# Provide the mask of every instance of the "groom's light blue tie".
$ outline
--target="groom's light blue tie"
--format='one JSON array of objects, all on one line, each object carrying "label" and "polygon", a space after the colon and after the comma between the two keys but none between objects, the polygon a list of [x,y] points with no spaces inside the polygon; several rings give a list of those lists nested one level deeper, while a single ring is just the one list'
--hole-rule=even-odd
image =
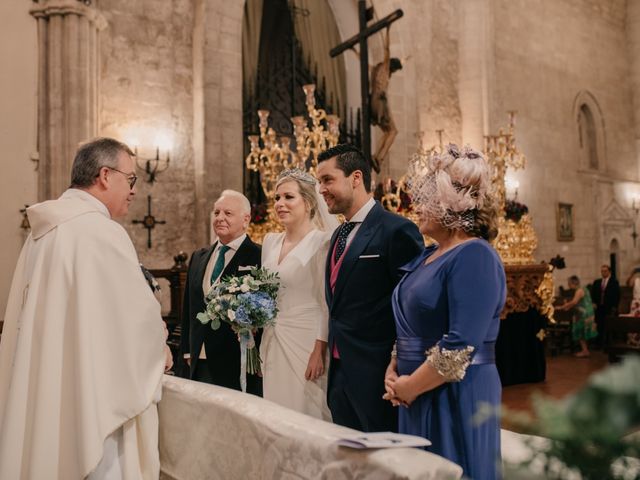
[{"label": "groom's light blue tie", "polygon": [[225,256],[226,252],[231,248],[226,245],[222,245],[219,250],[218,254],[211,276],[210,283],[213,285],[222,272],[224,268],[225,264]]}]

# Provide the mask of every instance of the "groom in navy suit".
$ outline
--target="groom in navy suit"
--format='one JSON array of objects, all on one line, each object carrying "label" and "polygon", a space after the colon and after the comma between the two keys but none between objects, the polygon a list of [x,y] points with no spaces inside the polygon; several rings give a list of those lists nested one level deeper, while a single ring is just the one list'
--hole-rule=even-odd
[{"label": "groom in navy suit", "polygon": [[344,215],[347,221],[338,228],[332,238],[326,266],[326,295],[329,311],[329,339],[330,359],[327,401],[335,423],[364,431],[398,431],[397,413],[389,402],[383,400],[385,372],[396,336],[395,324],[391,306],[391,295],[400,278],[399,267],[407,263],[422,251],[424,243],[416,225],[404,218],[387,211],[371,197],[371,176],[370,165],[358,149],[350,145],[338,145],[322,153],[318,158],[318,176],[321,192],[331,213]]}]

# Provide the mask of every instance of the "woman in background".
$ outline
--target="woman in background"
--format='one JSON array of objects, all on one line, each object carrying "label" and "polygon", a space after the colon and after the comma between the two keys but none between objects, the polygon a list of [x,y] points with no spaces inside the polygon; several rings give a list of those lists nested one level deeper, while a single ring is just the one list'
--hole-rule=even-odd
[{"label": "woman in background", "polygon": [[587,341],[598,336],[592,299],[588,288],[581,287],[579,278],[573,274],[568,280],[568,287],[575,290],[574,297],[560,306],[556,307],[556,310],[568,310],[576,306],[576,314],[573,321],[572,328],[572,334],[573,340],[579,343],[581,350],[573,355],[577,357],[582,358],[589,357],[590,353]]}]

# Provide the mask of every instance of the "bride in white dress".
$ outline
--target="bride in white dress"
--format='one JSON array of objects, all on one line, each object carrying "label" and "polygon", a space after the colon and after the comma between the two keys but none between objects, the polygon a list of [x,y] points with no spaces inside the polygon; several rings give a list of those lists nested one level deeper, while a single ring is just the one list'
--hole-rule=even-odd
[{"label": "bride in white dress", "polygon": [[262,248],[262,266],[279,274],[281,285],[278,298],[278,315],[274,326],[265,328],[262,339],[260,351],[263,362],[263,391],[264,398],[314,417],[330,421],[331,417],[326,402],[326,386],[327,380],[325,364],[327,351],[328,315],[325,296],[324,271],[331,234],[338,225],[336,218],[330,215],[323,200],[317,192],[316,181],[311,175],[300,170],[286,170],[281,176],[276,186],[274,207],[277,218],[284,228],[285,232],[265,235]]}]

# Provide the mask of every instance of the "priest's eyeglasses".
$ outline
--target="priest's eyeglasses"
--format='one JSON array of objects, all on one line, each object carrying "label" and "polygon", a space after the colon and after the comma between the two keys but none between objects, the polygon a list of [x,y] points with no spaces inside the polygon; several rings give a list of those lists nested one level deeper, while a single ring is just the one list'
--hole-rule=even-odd
[{"label": "priest's eyeglasses", "polygon": [[122,174],[126,176],[127,179],[130,186],[130,189],[133,189],[135,184],[136,184],[138,177],[134,174],[129,174],[112,167],[106,166],[104,167]]}]

